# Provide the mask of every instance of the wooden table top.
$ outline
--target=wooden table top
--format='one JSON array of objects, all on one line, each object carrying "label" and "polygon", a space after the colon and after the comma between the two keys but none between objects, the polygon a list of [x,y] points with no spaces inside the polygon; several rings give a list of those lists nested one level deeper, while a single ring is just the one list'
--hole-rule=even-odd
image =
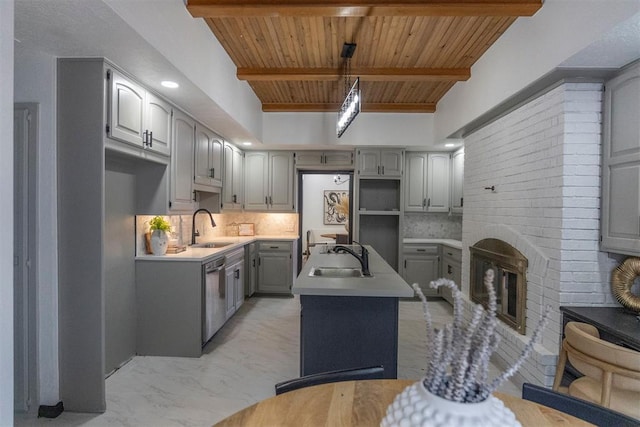
[{"label": "wooden table top", "polygon": [[[368,380],[339,382],[304,388],[266,399],[238,412],[215,425],[220,427],[227,426],[378,426],[385,415],[387,407],[404,388],[414,383],[414,380]],[[532,426],[538,427],[563,425],[580,426],[593,426],[591,424],[551,408],[513,396],[495,392],[496,397],[502,400],[513,412],[523,427]]]}]

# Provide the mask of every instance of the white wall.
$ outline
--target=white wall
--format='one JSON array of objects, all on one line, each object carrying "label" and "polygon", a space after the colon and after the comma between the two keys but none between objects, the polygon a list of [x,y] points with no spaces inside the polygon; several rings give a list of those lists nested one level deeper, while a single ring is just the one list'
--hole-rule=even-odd
[{"label": "white wall", "polygon": [[59,400],[58,343],[58,308],[57,225],[56,172],[55,78],[56,74],[56,58],[43,52],[23,49],[20,43],[15,44],[15,87],[14,102],[34,102],[39,104],[39,121],[37,179],[37,220],[36,241],[38,263],[36,267],[38,308],[37,313],[38,331],[39,401],[34,403],[45,405],[55,405]]},{"label": "white wall", "polygon": [[[604,253],[599,252],[600,172],[602,85],[594,83],[566,83],[556,88],[465,138],[465,170],[464,185],[465,211],[463,222],[463,290],[468,295],[469,283],[469,247],[484,238],[496,238],[506,241],[526,255],[529,262],[527,274],[527,336],[531,335],[545,306],[551,306],[550,320],[543,334],[543,345],[523,367],[517,375],[525,380],[548,386],[552,383],[561,330],[560,305],[616,305],[607,284],[613,264]],[[498,330],[504,336],[497,354],[506,363],[512,363],[524,347],[524,339],[506,326]],[[495,184],[495,192],[484,189]]]},{"label": "white wall", "polygon": [[[13,81],[14,71],[13,67],[14,43],[14,0],[2,0],[0,4],[0,68],[0,152],[4,153],[0,158],[0,192],[5,203],[12,203],[13,197]],[[14,396],[13,381],[13,355],[13,245],[8,243],[0,246],[0,326],[0,378],[0,425],[13,425]],[[3,227],[5,242],[13,242],[13,209],[5,208],[0,210],[0,223]]]},{"label": "white wall", "polygon": [[335,146],[366,145],[381,145],[420,146],[433,147],[436,142],[433,138],[433,114],[411,113],[360,113],[341,137],[337,139],[336,132],[336,123],[337,113],[265,113],[263,120],[263,143],[268,147],[274,145],[302,145],[319,144]]},{"label": "white wall", "polygon": [[[302,244],[303,252],[306,248],[306,234],[307,230],[327,230],[328,233],[347,233],[344,225],[328,225],[324,224],[323,216],[324,208],[324,190],[332,190],[349,191],[349,182],[338,184],[334,183],[334,175],[322,174],[305,174],[303,177],[303,197],[302,204],[303,208],[302,215]],[[342,179],[349,177],[347,175],[341,174]],[[353,200],[353,195],[350,194],[350,199]]]},{"label": "white wall", "polygon": [[459,82],[439,101],[435,117],[435,140],[442,140],[476,118],[561,65],[562,62],[591,44],[614,26],[640,11],[640,3],[636,0],[546,0],[541,9],[531,18],[519,18],[503,35],[476,63],[471,70],[471,78],[465,82]]}]

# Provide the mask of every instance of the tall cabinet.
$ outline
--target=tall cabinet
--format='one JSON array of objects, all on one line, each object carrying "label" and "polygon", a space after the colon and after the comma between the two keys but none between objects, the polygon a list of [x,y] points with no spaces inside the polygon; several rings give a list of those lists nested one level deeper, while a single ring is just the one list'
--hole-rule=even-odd
[{"label": "tall cabinet", "polygon": [[373,246],[378,253],[397,271],[399,266],[404,211],[403,204],[402,178],[404,161],[404,150],[398,149],[361,148],[357,150],[357,161],[358,169],[356,174],[355,197],[354,240]]},{"label": "tall cabinet", "polygon": [[640,110],[640,64],[636,64],[605,84],[603,141],[602,206],[601,229],[601,249],[610,252],[640,256],[640,181]]},{"label": "tall cabinet", "polygon": [[[105,230],[105,216],[119,214],[128,224],[133,224],[133,215],[166,212],[168,208],[168,153],[156,151],[163,132],[146,125],[144,101],[150,99],[143,88],[137,86],[135,95],[123,86],[112,84],[111,76],[126,76],[102,58],[86,59],[59,59],[57,63],[57,173],[58,205],[58,301],[60,314],[58,328],[60,396],[67,410],[85,412],[103,412],[105,408],[105,375],[107,343],[105,331],[109,326],[110,299],[108,272],[124,263],[129,276],[117,278],[131,285],[135,283],[134,258],[126,259],[111,252],[109,242],[115,238],[111,230]],[[133,209],[121,212],[112,209],[105,191],[106,173],[127,178]],[[114,133],[118,129],[126,128],[141,139],[131,142]],[[135,242],[131,238],[128,249],[133,255]],[[164,131],[170,129],[171,123],[165,124]],[[149,135],[144,146],[144,131]],[[124,330],[128,325],[118,325]]]}]

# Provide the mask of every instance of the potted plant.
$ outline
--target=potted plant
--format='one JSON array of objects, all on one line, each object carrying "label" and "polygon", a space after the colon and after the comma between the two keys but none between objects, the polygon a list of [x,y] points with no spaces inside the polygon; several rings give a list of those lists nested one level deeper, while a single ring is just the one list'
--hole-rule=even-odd
[{"label": "potted plant", "polygon": [[169,238],[168,233],[171,228],[171,224],[161,216],[154,216],[149,223],[149,227],[151,234],[150,240],[152,253],[155,255],[162,255],[166,254]]},{"label": "potted plant", "polygon": [[498,346],[500,336],[496,334],[496,295],[493,285],[494,271],[490,268],[485,274],[484,283],[489,295],[489,302],[486,310],[480,305],[475,306],[469,320],[464,321],[462,295],[454,282],[443,278],[429,284],[433,288],[444,286],[451,288],[454,299],[454,315],[453,324],[448,324],[439,330],[433,329],[426,299],[417,283],[412,286],[422,301],[427,328],[427,373],[423,379],[402,391],[388,408],[381,425],[387,427],[404,425],[437,426],[464,426],[468,425],[503,426],[520,426],[512,412],[492,394],[502,383],[514,374],[531,352],[546,323],[549,311],[547,307],[530,340],[517,361],[508,369],[492,380],[488,379],[490,356]]}]

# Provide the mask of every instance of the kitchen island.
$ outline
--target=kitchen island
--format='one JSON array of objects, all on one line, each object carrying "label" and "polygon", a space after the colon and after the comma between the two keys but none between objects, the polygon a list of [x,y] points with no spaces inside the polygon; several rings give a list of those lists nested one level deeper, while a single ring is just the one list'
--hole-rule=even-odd
[{"label": "kitchen island", "polygon": [[[349,253],[331,253],[325,245],[314,249],[294,283],[291,293],[300,295],[301,310],[300,353],[300,366],[301,376],[334,370],[379,365],[384,366],[384,378],[397,378],[398,324],[399,297],[414,297],[414,291],[384,260],[375,250],[367,246],[371,277],[334,277],[350,275],[350,271],[361,268],[361,263]],[[327,266],[326,275],[315,275],[314,271]],[[361,249],[356,245],[348,247],[359,253]]]}]

